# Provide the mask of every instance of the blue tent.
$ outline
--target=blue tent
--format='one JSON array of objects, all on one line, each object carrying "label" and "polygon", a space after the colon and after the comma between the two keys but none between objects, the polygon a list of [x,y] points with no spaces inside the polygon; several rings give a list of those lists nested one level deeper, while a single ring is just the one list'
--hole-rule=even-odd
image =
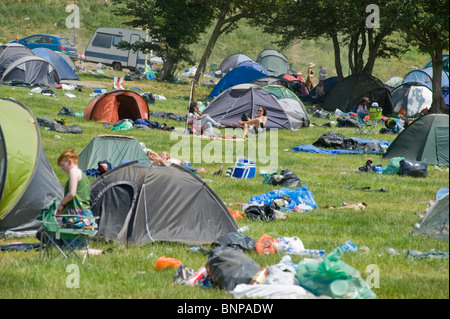
[{"label": "blue tent", "polygon": [[31,51],[35,54],[45,59],[53,65],[57,71],[61,80],[78,80],[79,78],[73,69],[67,62],[64,58],[54,51],[46,48],[36,48]]},{"label": "blue tent", "polygon": [[[325,96],[335,85],[338,81],[338,77],[336,76],[332,77],[330,77],[324,80],[323,82],[324,88],[324,92]],[[317,100],[313,97],[316,96],[316,89],[317,85],[307,94],[309,95],[300,96],[300,99],[305,102],[307,101],[312,102],[316,101]]]},{"label": "blue tent", "polygon": [[267,74],[257,70],[252,67],[246,66],[241,66],[232,70],[223,77],[215,86],[209,95],[209,97],[213,97],[217,96],[222,92],[229,88],[239,84],[250,83],[255,80],[267,76]]},{"label": "blue tent", "polygon": [[237,67],[246,66],[251,67],[255,69],[260,72],[262,72],[266,75],[268,76],[268,73],[266,69],[258,63],[253,61],[245,61],[237,65]]},{"label": "blue tent", "polygon": [[[428,87],[431,91],[432,89],[432,85],[433,71],[431,67],[421,70],[414,70],[408,73],[405,77],[402,84],[407,83],[415,82],[417,83],[421,83]],[[442,71],[441,78],[441,87],[449,87],[449,75],[446,71]]]},{"label": "blue tent", "polygon": [[244,54],[234,54],[223,60],[223,61],[217,70],[221,70],[222,73],[225,74],[229,72],[233,69],[237,67],[240,63],[247,61],[252,61],[254,60]]}]

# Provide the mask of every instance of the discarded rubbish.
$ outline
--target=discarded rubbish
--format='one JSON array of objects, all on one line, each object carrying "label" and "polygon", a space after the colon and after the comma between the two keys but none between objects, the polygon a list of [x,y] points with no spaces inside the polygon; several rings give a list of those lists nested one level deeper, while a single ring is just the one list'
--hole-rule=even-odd
[{"label": "discarded rubbish", "polygon": [[255,248],[260,255],[267,254],[273,254],[277,251],[274,245],[274,239],[268,235],[267,234],[263,234],[255,244]]},{"label": "discarded rubbish", "polygon": [[358,251],[358,247],[355,245],[349,240],[347,240],[341,247],[344,251],[349,252],[356,252]]},{"label": "discarded rubbish", "polygon": [[263,284],[265,281],[267,277],[270,272],[269,267],[265,266],[266,267],[263,267],[255,274],[250,283],[250,285],[259,284]]},{"label": "discarded rubbish", "polygon": [[203,266],[198,270],[191,276],[189,278],[186,282],[186,285],[189,286],[193,286],[197,284],[200,281],[206,278],[207,274],[207,271],[205,267]]},{"label": "discarded rubbish", "polygon": [[393,248],[387,248],[386,252],[387,250],[387,254],[388,253],[391,255],[399,255],[399,252]]},{"label": "discarded rubbish", "polygon": [[164,269],[168,267],[172,267],[177,268],[181,266],[182,264],[182,262],[176,259],[164,256],[162,256],[157,260],[155,264],[155,268],[158,270],[160,270]]}]

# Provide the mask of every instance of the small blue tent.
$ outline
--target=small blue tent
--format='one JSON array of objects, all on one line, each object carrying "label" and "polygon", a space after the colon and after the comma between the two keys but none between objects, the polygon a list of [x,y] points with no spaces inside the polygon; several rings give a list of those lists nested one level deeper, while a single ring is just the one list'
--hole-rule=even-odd
[{"label": "small blue tent", "polygon": [[[414,70],[408,73],[405,77],[402,84],[407,83],[412,83],[412,82],[424,84],[426,86],[431,90],[432,90],[432,85],[433,71],[431,67],[421,70]],[[446,71],[442,71],[441,78],[441,87],[449,87],[449,75]]]},{"label": "small blue tent", "polygon": [[36,48],[31,50],[33,53],[45,59],[53,65],[57,71],[59,76],[61,80],[79,80],[78,76],[73,69],[67,62],[66,60],[54,51],[46,48]]},{"label": "small blue tent", "polygon": [[215,86],[209,95],[209,97],[213,97],[217,96],[222,92],[229,88],[239,84],[250,83],[255,80],[267,76],[267,74],[262,71],[259,71],[252,67],[246,66],[241,66],[232,70],[223,77]]},{"label": "small blue tent", "polygon": [[268,73],[266,69],[258,63],[253,61],[245,61],[241,63],[236,67],[246,66],[251,67],[255,69],[260,72],[263,72],[267,77],[268,75]]}]

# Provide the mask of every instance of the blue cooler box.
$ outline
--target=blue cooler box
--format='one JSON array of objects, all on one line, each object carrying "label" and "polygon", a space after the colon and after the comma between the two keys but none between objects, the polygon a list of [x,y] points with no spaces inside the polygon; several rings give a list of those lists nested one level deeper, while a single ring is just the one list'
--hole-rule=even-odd
[{"label": "blue cooler box", "polygon": [[233,176],[237,178],[254,178],[256,169],[256,165],[254,161],[251,161],[247,159],[238,159],[236,162],[233,173]]}]

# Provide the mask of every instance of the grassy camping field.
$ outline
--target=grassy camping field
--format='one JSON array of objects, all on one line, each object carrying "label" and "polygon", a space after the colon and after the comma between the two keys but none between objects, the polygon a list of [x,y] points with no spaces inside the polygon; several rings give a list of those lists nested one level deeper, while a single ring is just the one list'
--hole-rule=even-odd
[{"label": "grassy camping field", "polygon": [[[424,213],[439,187],[449,187],[449,173],[444,169],[440,170],[428,165],[428,177],[419,179],[394,175],[362,174],[354,172],[365,163],[367,155],[329,155],[287,152],[283,151],[302,144],[312,144],[324,133],[333,130],[348,137],[355,137],[354,128],[320,127],[334,120],[311,118],[314,126],[296,131],[278,131],[276,154],[271,153],[271,164],[294,171],[312,193],[319,207],[307,213],[289,213],[287,219],[264,223],[244,219],[237,222],[239,227],[246,225],[250,229],[246,234],[257,240],[264,233],[274,238],[298,236],[306,248],[323,249],[329,252],[349,240],[359,247],[366,246],[369,251],[345,254],[342,260],[359,271],[365,280],[375,265],[379,271],[379,287],[372,288],[379,299],[449,299],[449,259],[406,259],[406,250],[449,252],[449,241],[410,236],[409,232],[420,218],[416,213]],[[110,243],[94,242],[91,248],[107,250],[111,247],[112,253],[90,257],[84,265],[73,259],[41,262],[36,251],[0,253],[0,299],[69,298],[116,298],[188,299],[229,299],[234,297],[221,290],[177,285],[172,282],[175,269],[156,270],[154,264],[160,256],[176,258],[189,267],[198,268],[205,264],[207,256],[190,251],[187,245],[164,243],[141,246],[126,246]],[[160,130],[111,131],[108,127],[76,117],[66,117],[67,125],[80,125],[84,133],[79,135],[58,133],[41,128],[42,144],[51,165],[61,183],[65,184],[67,177],[56,164],[56,159],[63,150],[71,148],[81,152],[93,137],[100,134],[116,134],[133,136],[148,147],[158,152],[172,148],[179,140],[179,135]],[[36,32],[57,33],[71,37],[71,31],[61,28],[67,15],[64,2],[43,0],[33,1],[11,1],[0,3],[0,10],[5,18],[0,35],[0,42],[12,41],[20,30],[19,36],[25,36]],[[92,88],[75,93],[76,98],[67,98],[62,90],[56,90],[57,98],[30,93],[29,89],[0,86],[0,97],[12,97],[28,106],[37,117],[59,118],[57,114],[63,106],[81,114],[91,99]],[[266,164],[258,160],[256,178],[248,180],[229,179],[223,176],[203,175],[212,189],[234,210],[240,210],[241,206],[229,204],[248,202],[252,196],[270,192],[274,187],[262,184],[264,178],[257,174]],[[239,50],[253,58],[265,48],[273,48],[272,37],[262,35],[244,23],[241,28],[225,36],[213,53],[210,62],[218,64],[227,56],[236,52],[235,42],[239,41]],[[183,115],[188,105],[190,90],[189,81],[176,84],[153,81],[124,82],[126,88],[136,87],[151,93],[164,96],[168,100],[158,100],[149,108]],[[77,47],[81,53],[97,26],[117,26],[119,20],[111,16],[108,5],[98,0],[79,1],[83,27],[77,32]],[[326,65],[333,76],[333,56],[330,43],[324,42],[304,41],[284,51],[296,69],[305,71],[309,62]],[[421,67],[430,59],[413,49],[400,59],[378,60],[373,74],[384,82],[392,76],[404,76],[414,66]],[[104,74],[80,73],[80,80],[103,84],[110,89],[112,84],[111,76],[123,76],[125,72],[114,73],[106,69]],[[76,290],[66,287],[67,267],[74,263],[80,266],[80,286]],[[247,254],[261,265],[275,264],[281,259],[281,255],[261,256],[256,253]],[[368,205],[365,210],[327,209],[327,205],[340,206],[343,201],[352,204],[363,202]],[[210,164],[205,157],[198,165],[206,168],[207,172],[215,172],[223,164],[223,158]],[[35,238],[0,238],[0,244],[16,241],[36,243]],[[345,189],[349,187],[358,188],[369,187],[373,190],[384,188],[390,192],[367,192]],[[201,87],[197,97],[204,102],[212,87]],[[193,50],[197,61],[207,40],[203,39]],[[185,123],[153,118],[182,130]],[[389,162],[378,155],[369,155],[375,162],[386,166]],[[373,138],[393,141],[396,135],[377,135]],[[201,140],[202,151],[211,146],[209,140]],[[392,247],[400,254],[392,255],[386,251]],[[300,261],[302,257],[293,257],[294,262]],[[248,152],[246,141],[243,149]]]},{"label": "grassy camping field", "polygon": [[[448,186],[448,172],[429,165],[427,178],[417,178],[354,172],[366,162],[367,155],[329,155],[287,152],[283,150],[303,144],[311,144],[324,133],[333,130],[347,137],[355,137],[354,128],[320,127],[332,120],[311,117],[314,126],[295,131],[278,131],[277,163],[270,163],[293,170],[312,193],[319,208],[306,213],[289,213],[287,219],[263,223],[244,219],[237,222],[240,227],[246,225],[251,229],[246,233],[256,240],[265,233],[273,238],[298,236],[307,248],[331,250],[349,240],[359,247],[366,246],[370,251],[344,254],[343,261],[355,268],[366,278],[375,264],[379,271],[379,288],[372,288],[379,299],[449,298],[448,259],[406,259],[406,250],[431,251],[448,251],[448,241],[411,236],[407,233],[420,218],[416,213],[423,213],[439,188]],[[90,257],[84,265],[80,265],[80,289],[66,288],[67,266],[78,262],[72,259],[41,263],[37,251],[19,252],[1,252],[0,260],[0,298],[166,298],[184,299],[193,298],[233,298],[229,294],[218,289],[191,288],[171,283],[175,269],[156,270],[154,264],[160,256],[176,258],[189,267],[198,268],[206,263],[207,256],[191,252],[188,245],[164,243],[141,246],[126,246],[109,243],[95,242],[91,247],[99,249],[113,248],[113,253]],[[82,118],[65,116],[68,125],[81,125],[83,134],[58,133],[41,128],[42,144],[52,167],[62,184],[67,177],[56,164],[56,159],[63,150],[73,148],[79,152],[98,134],[121,134],[133,136],[148,147],[160,152],[173,147],[180,139],[179,135],[160,130],[114,131],[98,123],[86,121]],[[62,90],[56,90],[57,98],[30,93],[28,88],[0,86],[0,96],[14,98],[28,106],[37,117],[57,118],[59,110],[64,106],[81,114],[91,99],[92,88],[74,93],[77,98],[67,98]],[[206,174],[202,176],[223,201],[234,210],[241,210],[240,206],[229,204],[248,202],[252,196],[257,196],[272,190],[274,186],[262,185],[263,177],[258,175],[259,171],[266,163],[257,162],[257,176],[248,180],[232,179]],[[151,109],[183,114],[189,99],[190,87],[188,83],[172,84],[149,81],[124,82],[127,88],[135,87],[168,98],[149,105]],[[80,73],[81,80],[111,85],[112,71],[106,70],[104,75]],[[281,255],[261,256],[255,252],[248,255],[261,265],[275,264],[281,259]],[[327,209],[327,205],[340,206],[343,201],[351,204],[365,202],[368,208],[358,211],[347,209]],[[185,123],[157,118],[152,119],[183,130]],[[350,186],[354,188],[370,187],[373,191],[384,187],[390,192],[367,192],[345,189]],[[207,158],[199,165],[214,173],[221,163],[207,163]],[[0,244],[16,241],[37,242],[34,238],[7,238],[0,240]],[[211,88],[200,87],[200,99],[204,101]],[[378,155],[369,156],[385,167],[389,162]],[[376,134],[374,138],[392,141],[396,136]],[[202,140],[202,151],[211,146],[209,140]],[[387,248],[394,248],[400,255],[390,255]],[[301,261],[301,257],[292,257],[295,262]]]}]

